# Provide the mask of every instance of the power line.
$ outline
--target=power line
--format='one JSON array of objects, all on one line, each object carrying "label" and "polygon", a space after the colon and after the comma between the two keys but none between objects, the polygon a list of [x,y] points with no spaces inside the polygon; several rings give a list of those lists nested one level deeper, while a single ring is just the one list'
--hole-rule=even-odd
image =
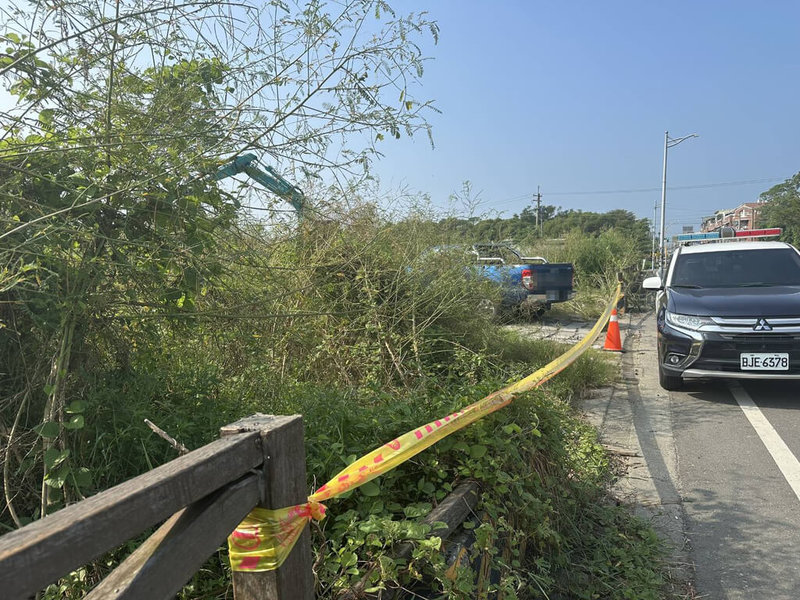
[{"label": "power line", "polygon": [[[680,186],[671,186],[666,188],[669,190],[701,189],[719,187],[728,187],[766,183],[783,180],[786,178],[778,178],[772,177],[768,178],[725,182],[721,182]],[[656,188],[646,188],[613,190],[587,191],[563,192],[548,192],[548,195],[593,195],[608,194],[639,193],[661,191],[660,187]]]},{"label": "power line", "polygon": [[[667,190],[679,190],[702,189],[721,187],[731,187],[784,181],[786,177],[771,177],[765,178],[723,182],[718,182],[680,186],[668,186]],[[559,191],[542,193],[543,196],[568,196],[591,195],[626,194],[661,192],[661,187],[654,187],[650,188],[635,188],[612,190],[570,191]],[[493,203],[493,205],[503,205],[530,198],[530,193],[510,197]]]}]

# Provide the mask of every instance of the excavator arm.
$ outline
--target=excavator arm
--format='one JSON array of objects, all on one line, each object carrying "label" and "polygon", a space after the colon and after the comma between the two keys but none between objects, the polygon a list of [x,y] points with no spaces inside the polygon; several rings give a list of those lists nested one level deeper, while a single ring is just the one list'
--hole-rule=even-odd
[{"label": "excavator arm", "polygon": [[306,202],[304,194],[296,187],[281,177],[275,170],[268,166],[263,170],[256,166],[257,158],[254,154],[248,153],[237,157],[233,160],[219,168],[215,175],[215,180],[221,180],[243,172],[269,190],[289,203],[298,214],[298,218],[302,218]]}]

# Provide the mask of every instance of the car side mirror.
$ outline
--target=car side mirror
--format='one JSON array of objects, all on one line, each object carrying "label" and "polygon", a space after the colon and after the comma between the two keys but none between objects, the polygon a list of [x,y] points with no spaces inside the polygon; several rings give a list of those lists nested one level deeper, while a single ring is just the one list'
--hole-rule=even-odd
[{"label": "car side mirror", "polygon": [[643,279],[642,285],[643,289],[650,290],[661,290],[663,287],[661,278],[658,276],[654,276]]}]

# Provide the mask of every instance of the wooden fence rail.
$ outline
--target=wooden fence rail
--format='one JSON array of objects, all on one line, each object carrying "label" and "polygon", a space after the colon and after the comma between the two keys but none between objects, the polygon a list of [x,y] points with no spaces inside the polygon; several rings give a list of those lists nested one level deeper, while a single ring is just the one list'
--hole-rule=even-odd
[{"label": "wooden fence rail", "polygon": [[[172,599],[253,507],[278,508],[303,503],[307,495],[302,417],[298,416],[271,416],[258,414],[222,428],[220,439],[140,476],[73,505],[0,538],[0,595],[4,599],[28,599],[59,578],[163,522],[159,529],[86,596],[86,600],[148,599]],[[313,590],[310,537],[308,527],[280,570],[262,573],[233,573],[234,596],[236,600],[312,600]]]}]

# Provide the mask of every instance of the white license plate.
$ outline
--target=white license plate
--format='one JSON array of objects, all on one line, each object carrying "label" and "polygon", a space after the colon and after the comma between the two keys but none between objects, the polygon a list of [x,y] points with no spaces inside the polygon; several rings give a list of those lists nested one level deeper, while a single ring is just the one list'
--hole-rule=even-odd
[{"label": "white license plate", "polygon": [[740,366],[741,370],[781,370],[785,371],[789,369],[789,353],[740,353]]}]

